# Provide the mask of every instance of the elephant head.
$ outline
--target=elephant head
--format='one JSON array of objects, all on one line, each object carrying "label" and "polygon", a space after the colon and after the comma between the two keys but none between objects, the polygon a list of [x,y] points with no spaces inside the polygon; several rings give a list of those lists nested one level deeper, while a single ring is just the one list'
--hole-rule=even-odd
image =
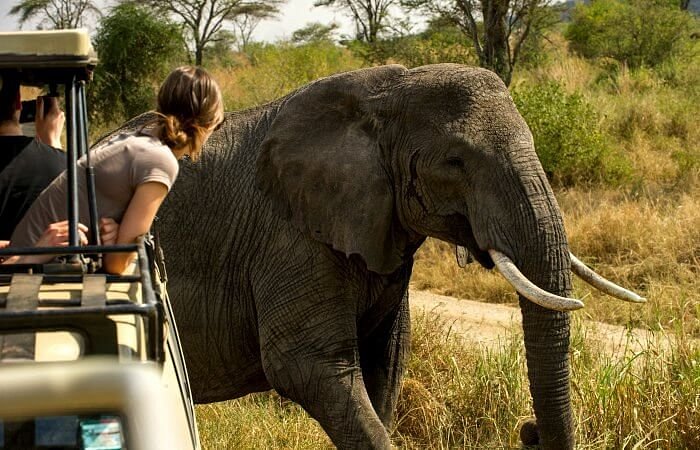
[{"label": "elephant head", "polygon": [[570,298],[572,262],[560,210],[536,154],[531,133],[513,103],[505,85],[493,72],[446,63],[408,70],[400,66],[385,66],[337,75],[315,82],[283,100],[263,143],[257,166],[257,182],[279,211],[306,234],[349,256],[359,255],[370,271],[389,275],[409,259],[427,235],[464,247],[486,268],[498,267],[520,294],[529,379],[541,444],[547,448],[573,448],[573,427],[569,386],[569,311],[583,304]]}]

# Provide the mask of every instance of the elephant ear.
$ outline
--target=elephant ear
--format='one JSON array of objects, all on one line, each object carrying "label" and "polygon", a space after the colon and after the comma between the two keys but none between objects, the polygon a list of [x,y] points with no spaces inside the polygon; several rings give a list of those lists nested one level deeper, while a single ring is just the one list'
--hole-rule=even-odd
[{"label": "elephant ear", "polygon": [[317,240],[330,245],[347,256],[358,254],[363,258],[369,270],[380,273],[391,273],[401,265],[406,241],[405,233],[395,219],[393,186],[382,163],[377,136],[379,125],[374,107],[381,95],[382,86],[395,82],[407,70],[401,66],[385,66],[341,74],[320,80],[295,93],[282,104],[262,144],[256,170],[259,187],[272,201],[275,208],[303,232]]}]

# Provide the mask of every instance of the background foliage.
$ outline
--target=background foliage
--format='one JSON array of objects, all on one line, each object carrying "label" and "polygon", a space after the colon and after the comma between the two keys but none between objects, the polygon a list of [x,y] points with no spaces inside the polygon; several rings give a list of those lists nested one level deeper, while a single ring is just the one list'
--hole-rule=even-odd
[{"label": "background foliage", "polygon": [[664,62],[680,51],[683,45],[690,39],[692,18],[688,13],[680,10],[676,0],[598,0],[589,4],[579,3],[573,12],[573,20],[566,33],[573,50],[586,57],[609,57],[624,63],[633,68],[644,66],[656,66]]},{"label": "background foliage", "polygon": [[91,117],[99,123],[114,123],[128,117],[132,117],[155,107],[155,98],[158,86],[167,73],[185,57],[185,46],[178,26],[154,15],[150,10],[134,3],[126,3],[115,8],[101,20],[94,43],[100,59],[100,63],[94,72],[94,82],[91,86],[90,95]]},{"label": "background foliage", "polygon": [[516,105],[528,124],[534,137],[536,150],[545,171],[552,182],[560,186],[570,186],[580,183],[594,183],[607,182],[611,184],[620,184],[625,182],[628,170],[622,157],[615,157],[600,128],[600,116],[579,92],[567,94],[558,83],[552,81],[546,83],[514,89],[512,93]]}]

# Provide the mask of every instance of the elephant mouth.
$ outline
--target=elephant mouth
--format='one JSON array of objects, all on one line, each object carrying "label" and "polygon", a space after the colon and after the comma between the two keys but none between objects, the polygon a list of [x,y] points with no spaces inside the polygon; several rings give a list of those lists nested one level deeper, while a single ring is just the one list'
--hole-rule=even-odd
[{"label": "elephant mouth", "polygon": [[465,247],[476,261],[485,268],[489,270],[493,269],[496,266],[487,249],[483,249],[478,243],[471,226],[467,221],[466,227],[463,228],[464,234],[460,238],[458,245]]}]

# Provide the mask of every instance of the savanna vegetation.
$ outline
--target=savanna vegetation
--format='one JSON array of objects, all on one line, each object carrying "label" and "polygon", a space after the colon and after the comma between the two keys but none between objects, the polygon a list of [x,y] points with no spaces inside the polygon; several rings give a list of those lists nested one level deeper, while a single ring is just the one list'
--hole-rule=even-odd
[{"label": "savanna vegetation", "polygon": [[[700,448],[700,148],[700,25],[684,0],[597,0],[568,9],[550,2],[518,0],[503,14],[533,14],[537,27],[512,29],[505,42],[517,42],[518,54],[513,58],[514,47],[506,48],[507,79],[515,102],[531,128],[538,152],[562,208],[572,250],[603,275],[648,297],[647,305],[625,305],[577,283],[574,294],[586,302],[585,310],[573,314],[575,325],[572,338],[573,394],[580,448]],[[358,35],[338,42],[334,25],[311,24],[288,41],[272,43],[245,42],[245,47],[231,35],[221,35],[196,55],[221,83],[228,110],[248,108],[275,99],[319,77],[381,63],[399,63],[411,67],[440,61],[484,65],[484,42],[499,37],[479,23],[478,9],[495,1],[458,0],[476,12],[474,34],[456,18],[436,11],[437,5],[451,11],[449,2],[389,2],[392,8],[404,6],[431,16],[424,30],[412,32],[389,14],[373,25],[358,23]],[[405,448],[517,448],[519,426],[531,413],[522,344],[517,328],[504,337],[499,349],[465,345],[439,317],[415,316],[412,354],[400,401],[394,436],[396,445]],[[154,13],[131,5],[103,16],[95,42],[106,70],[96,73],[95,135],[153,105],[153,90],[164,68],[189,60],[193,45],[168,37],[179,23],[152,25],[146,19]],[[331,444],[319,426],[297,406],[273,394],[260,394],[229,402],[197,407],[204,448],[331,448]],[[461,269],[455,262],[453,247],[431,239],[418,252],[411,287],[489,303],[518,304],[512,288],[500,277],[473,264]],[[591,320],[654,331],[659,340],[613,356],[587,338]],[[154,31],[151,47],[124,38],[118,29],[137,13]],[[133,65],[123,70],[111,67],[112,56]],[[343,7],[356,2],[317,1],[319,5]],[[138,88],[117,89],[136,79],[143,81]]]}]

